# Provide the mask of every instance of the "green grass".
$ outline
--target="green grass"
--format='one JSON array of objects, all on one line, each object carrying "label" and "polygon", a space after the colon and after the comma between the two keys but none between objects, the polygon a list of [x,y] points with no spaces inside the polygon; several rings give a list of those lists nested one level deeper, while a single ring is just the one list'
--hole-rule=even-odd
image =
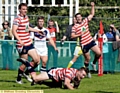
[{"label": "green grass", "polygon": [[76,89],[72,91],[67,89],[65,90],[66,89],[54,88],[49,88],[48,86],[44,85],[36,85],[32,86],[31,87],[30,82],[29,82],[25,79],[23,77],[23,80],[24,84],[20,85],[16,83],[15,82],[16,77],[17,75],[17,71],[5,70],[0,70],[0,90],[44,90],[44,93],[120,93],[120,73],[111,74],[107,74],[100,77],[96,74],[92,74],[92,78],[91,79],[87,78],[83,79],[78,89]]}]

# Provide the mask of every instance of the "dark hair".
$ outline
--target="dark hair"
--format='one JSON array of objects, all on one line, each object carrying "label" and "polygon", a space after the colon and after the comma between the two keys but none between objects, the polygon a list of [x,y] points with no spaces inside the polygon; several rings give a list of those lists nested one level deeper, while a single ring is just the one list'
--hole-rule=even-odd
[{"label": "dark hair", "polygon": [[110,27],[113,31],[113,27],[110,26]]},{"label": "dark hair", "polygon": [[39,19],[43,19],[44,21],[44,17],[43,16],[39,16],[37,19],[38,22]]},{"label": "dark hair", "polygon": [[78,71],[82,71],[83,69],[87,74],[89,72],[87,68],[86,67],[82,67],[78,69]]},{"label": "dark hair", "polygon": [[54,22],[54,20],[50,19],[49,18],[49,22]]},{"label": "dark hair", "polygon": [[25,3],[20,3],[18,7],[18,9],[21,9],[22,6],[26,6],[27,8],[27,4]]},{"label": "dark hair", "polygon": [[76,13],[75,16],[76,18],[77,16],[78,15],[82,15],[80,13]]},{"label": "dark hair", "polygon": [[3,28],[6,21],[8,26],[9,26],[9,23],[6,19],[2,24]]}]

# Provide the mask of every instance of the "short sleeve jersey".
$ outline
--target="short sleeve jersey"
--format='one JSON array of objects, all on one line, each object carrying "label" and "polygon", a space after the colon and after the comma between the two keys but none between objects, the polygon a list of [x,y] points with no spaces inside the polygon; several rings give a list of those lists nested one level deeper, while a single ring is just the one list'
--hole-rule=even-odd
[{"label": "short sleeve jersey", "polygon": [[[93,39],[89,30],[88,21],[89,23],[88,18],[86,18],[79,24],[75,24],[72,28],[72,33],[78,34],[82,34],[80,38],[81,40],[80,39],[81,45],[84,45],[82,46],[89,44]],[[81,33],[84,31],[84,34]]]},{"label": "short sleeve jersey", "polygon": [[[32,43],[30,38],[29,27],[29,20],[28,16],[22,17],[24,16],[17,15],[14,20],[13,23],[13,25],[17,25],[18,26],[17,31],[17,33],[22,42],[24,42],[24,45],[27,46],[28,46]],[[23,47],[21,46],[19,41],[17,41],[18,48],[19,47]]]},{"label": "short sleeve jersey", "polygon": [[78,69],[70,68],[54,68],[56,69],[51,69],[49,72],[49,74],[53,76],[53,78],[57,81],[59,81],[59,79],[64,81],[66,77],[67,78],[70,78],[68,79],[73,80],[75,77],[77,70]]},{"label": "short sleeve jersey", "polygon": [[56,32],[57,32],[55,27],[51,28],[46,28],[49,30],[51,38],[55,41],[53,42],[56,42]]}]

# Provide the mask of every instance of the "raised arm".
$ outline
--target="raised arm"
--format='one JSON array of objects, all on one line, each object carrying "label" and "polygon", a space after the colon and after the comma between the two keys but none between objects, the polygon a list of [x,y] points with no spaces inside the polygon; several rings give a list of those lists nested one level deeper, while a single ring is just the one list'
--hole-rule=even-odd
[{"label": "raised arm", "polygon": [[57,33],[59,33],[59,27],[57,21],[55,21],[56,29]]},{"label": "raised arm", "polygon": [[95,6],[94,2],[91,2],[91,12],[89,16],[88,17],[89,22],[93,17],[95,13]]}]

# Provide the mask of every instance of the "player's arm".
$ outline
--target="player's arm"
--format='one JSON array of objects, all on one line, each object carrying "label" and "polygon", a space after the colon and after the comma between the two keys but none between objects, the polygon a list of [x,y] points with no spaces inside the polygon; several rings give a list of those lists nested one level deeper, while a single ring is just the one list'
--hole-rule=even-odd
[{"label": "player's arm", "polygon": [[76,38],[81,36],[84,32],[82,33],[77,34],[75,33],[71,33],[71,38]]},{"label": "player's arm", "polygon": [[18,26],[17,25],[13,25],[12,28],[12,32],[15,37],[20,43],[21,45],[25,45],[24,44],[19,37],[17,33]]},{"label": "player's arm", "polygon": [[37,32],[41,35],[45,35],[44,34],[42,31],[35,29],[31,27],[29,27],[29,31],[36,32]]},{"label": "player's arm", "polygon": [[59,32],[59,27],[57,21],[55,21],[56,28],[56,32],[59,33],[60,31]]},{"label": "player's arm", "polygon": [[73,86],[70,84],[71,80],[69,78],[65,77],[64,85],[69,89],[72,90],[74,90]]},{"label": "player's arm", "polygon": [[89,16],[88,17],[89,22],[93,17],[95,13],[95,6],[94,2],[91,2],[91,12]]}]

